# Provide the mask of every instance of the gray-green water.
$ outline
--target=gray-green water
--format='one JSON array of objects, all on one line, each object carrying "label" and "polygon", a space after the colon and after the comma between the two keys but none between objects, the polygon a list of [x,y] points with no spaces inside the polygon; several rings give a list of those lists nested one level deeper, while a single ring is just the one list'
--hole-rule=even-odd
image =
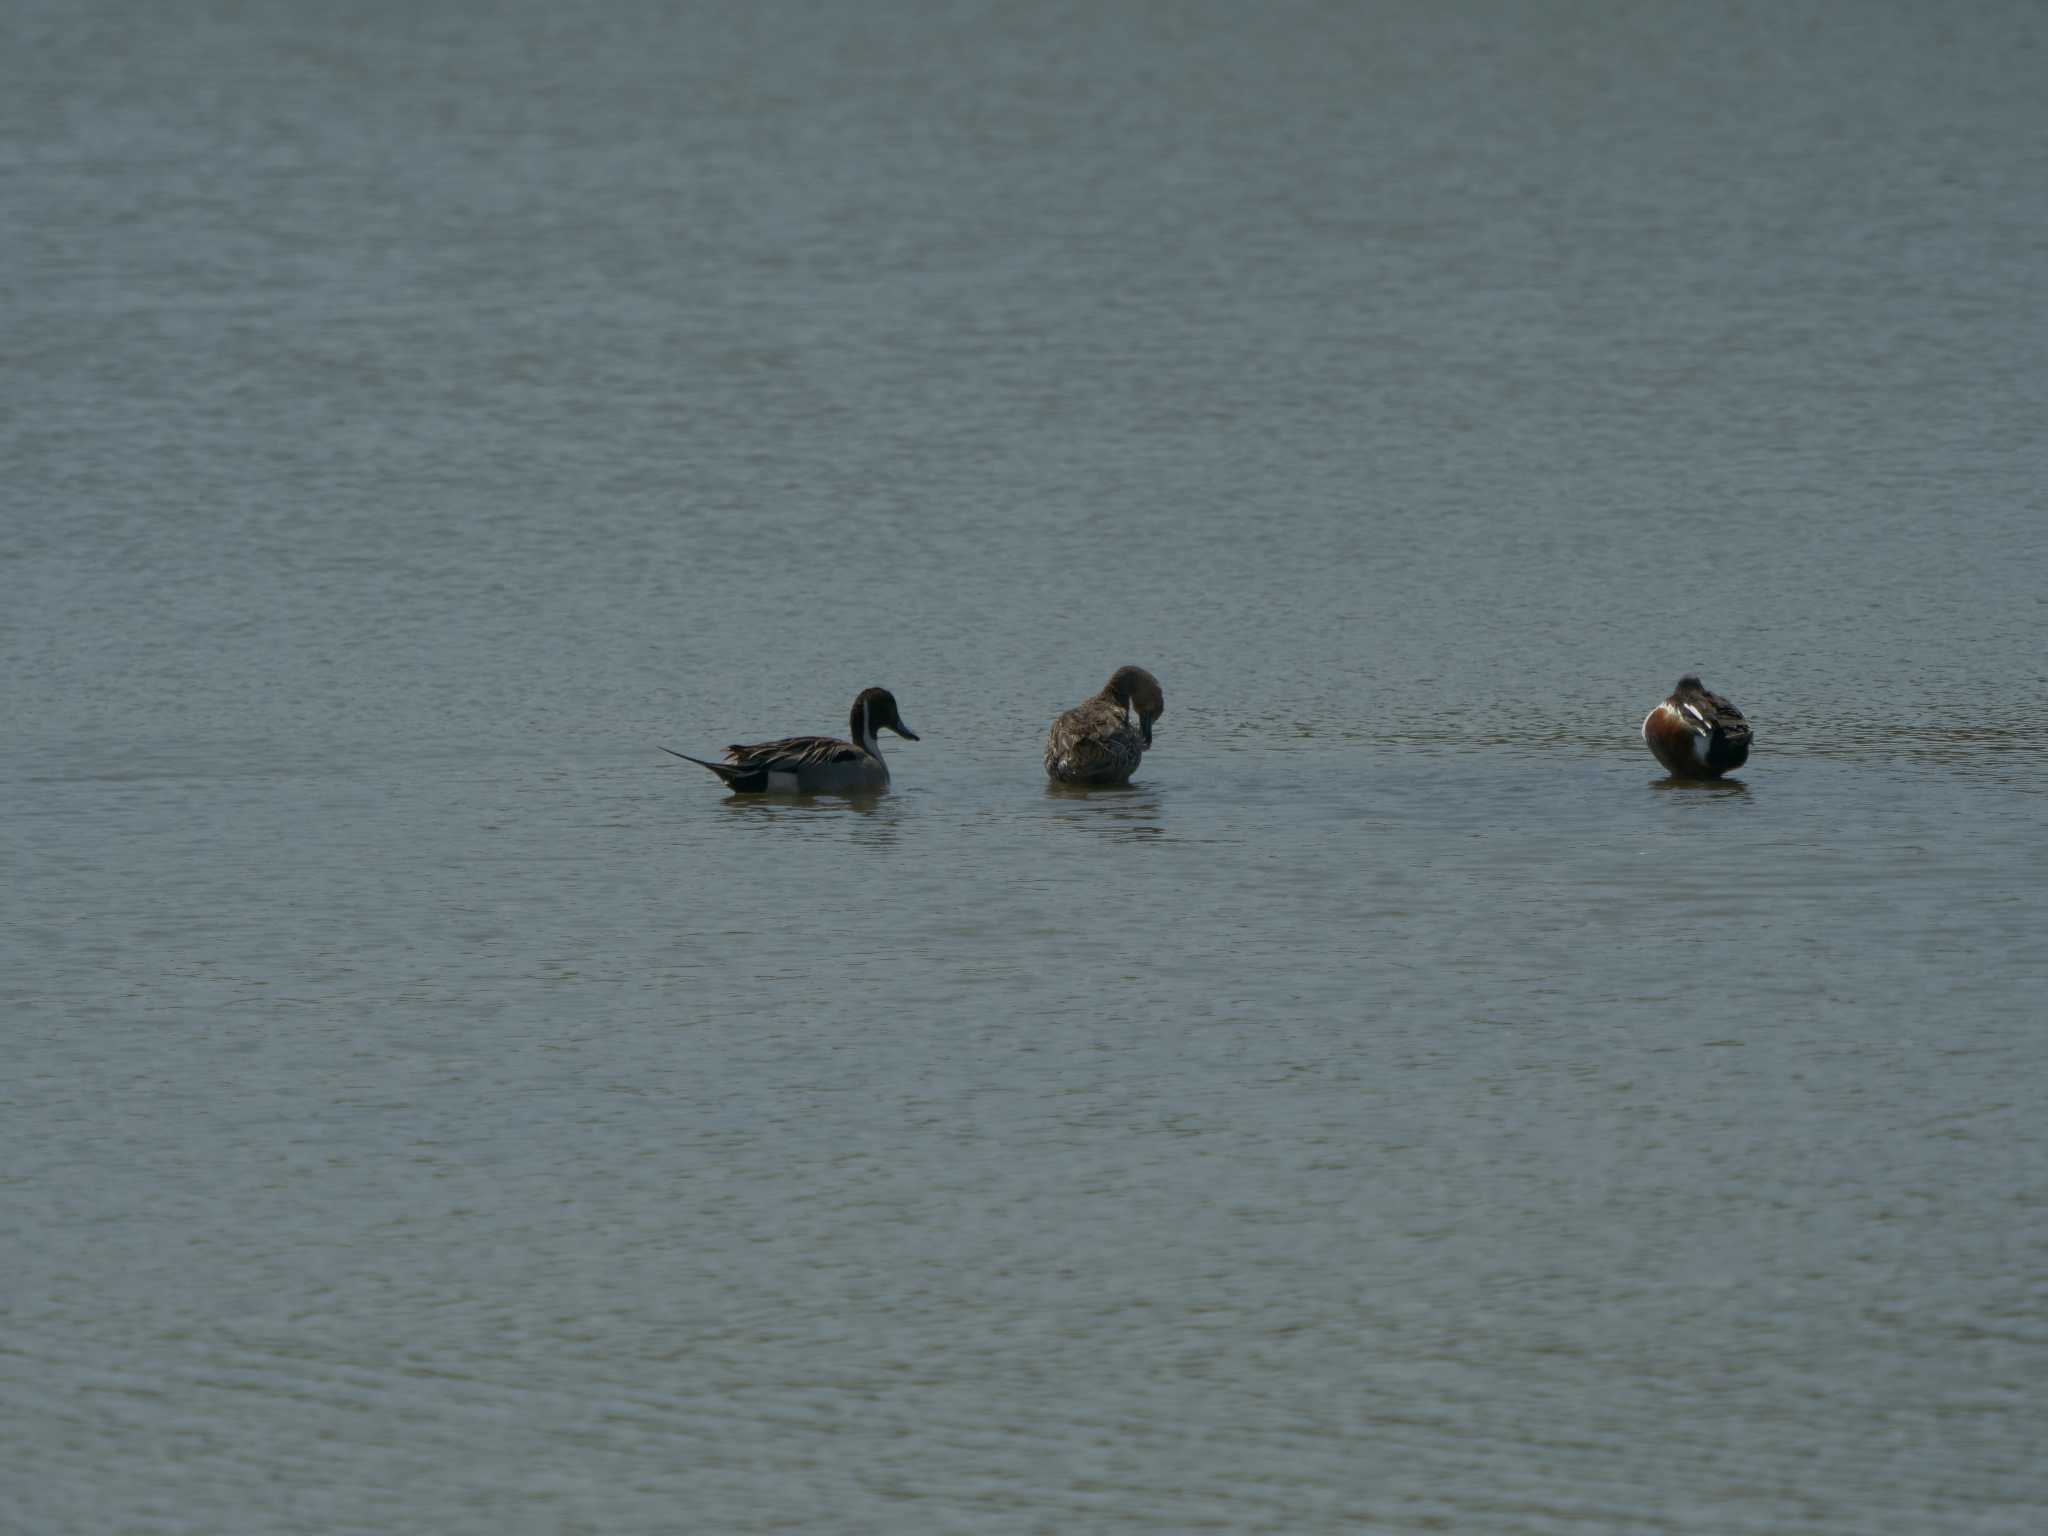
[{"label": "gray-green water", "polygon": [[[2038,6],[1327,5],[111,6],[14,3],[0,79],[0,1527],[12,1532],[1271,1531],[2034,1533],[2048,1520],[2048,1135],[2043,1135],[2048,575],[2048,30]],[[924,741],[890,746],[897,790],[876,803],[741,804],[657,750],[838,726],[866,683],[892,686]],[[1049,792],[1036,760],[1045,722],[1130,659],[1167,684],[1158,748],[1128,793]],[[1760,745],[1739,786],[1664,786],[1635,726],[1687,667],[1749,711]]]}]

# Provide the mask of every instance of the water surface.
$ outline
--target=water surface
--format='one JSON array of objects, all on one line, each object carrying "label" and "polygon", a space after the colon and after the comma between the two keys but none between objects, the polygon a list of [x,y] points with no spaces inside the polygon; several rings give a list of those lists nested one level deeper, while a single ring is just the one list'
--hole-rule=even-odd
[{"label": "water surface", "polygon": [[[2048,1141],[2042,1136],[2048,376],[2042,19],[2033,6],[1556,7],[884,6],[269,8],[20,5],[0,73],[0,716],[0,1487],[0,1526],[40,1532],[873,1530],[2035,1531],[2044,1517]],[[891,686],[917,730],[886,797],[745,804],[659,751],[836,727],[865,684]],[[1127,791],[1048,790],[1037,761],[1045,723],[1132,660],[1166,683],[1157,748]],[[1669,785],[1634,732],[1684,669],[1747,709],[1759,747],[1737,783]]]}]

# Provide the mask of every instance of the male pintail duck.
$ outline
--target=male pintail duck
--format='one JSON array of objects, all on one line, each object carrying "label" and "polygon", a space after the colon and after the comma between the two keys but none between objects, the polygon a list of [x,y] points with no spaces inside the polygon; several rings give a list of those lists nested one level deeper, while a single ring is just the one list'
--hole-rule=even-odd
[{"label": "male pintail duck", "polygon": [[1120,666],[1098,694],[1060,715],[1051,725],[1044,756],[1045,769],[1054,780],[1068,783],[1121,785],[1129,780],[1152,741],[1152,725],[1164,710],[1163,690],[1153,674],[1137,666]]},{"label": "male pintail duck", "polygon": [[879,748],[878,732],[886,729],[914,742],[920,738],[903,722],[894,695],[882,687],[863,689],[852,705],[850,720],[851,741],[820,736],[794,737],[752,744],[728,745],[723,763],[705,761],[664,747],[664,751],[716,773],[732,791],[740,793],[853,792],[877,790],[888,785],[890,774]]},{"label": "male pintail duck", "polygon": [[1672,694],[1648,714],[1641,727],[1643,738],[1659,762],[1675,777],[1710,779],[1743,765],[1749,754],[1753,733],[1743,714],[1727,699],[1705,689],[1698,675],[1689,673],[1680,678]]}]

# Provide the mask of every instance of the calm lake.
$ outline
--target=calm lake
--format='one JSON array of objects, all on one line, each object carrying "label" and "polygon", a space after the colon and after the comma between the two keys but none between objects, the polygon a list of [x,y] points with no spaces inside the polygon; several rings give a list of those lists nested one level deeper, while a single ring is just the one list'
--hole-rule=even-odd
[{"label": "calm lake", "polygon": [[[1121,3],[215,5],[14,1],[0,73],[0,1531],[32,1533],[969,1532],[2028,1533],[2048,1527],[2048,14],[2035,4]],[[889,686],[915,729],[879,798],[743,800],[660,751],[843,728],[861,687]],[[1159,674],[1168,708],[1128,790],[1052,789],[1038,761],[1047,723],[1129,661]],[[1747,711],[1758,745],[1736,780],[1669,784],[1636,729],[1687,669]]]}]

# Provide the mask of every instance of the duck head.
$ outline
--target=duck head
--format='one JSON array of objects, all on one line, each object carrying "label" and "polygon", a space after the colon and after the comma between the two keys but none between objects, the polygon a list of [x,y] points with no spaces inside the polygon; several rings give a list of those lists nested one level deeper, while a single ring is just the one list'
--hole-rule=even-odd
[{"label": "duck head", "polygon": [[1163,690],[1156,677],[1144,668],[1129,665],[1118,668],[1102,691],[1120,706],[1129,708],[1136,714],[1141,734],[1147,749],[1152,745],[1152,725],[1164,712]]},{"label": "duck head", "polygon": [[874,743],[878,731],[886,729],[906,739],[915,741],[921,739],[902,719],[896,699],[888,689],[869,686],[858,695],[852,707],[851,728],[855,741],[865,746]]}]

